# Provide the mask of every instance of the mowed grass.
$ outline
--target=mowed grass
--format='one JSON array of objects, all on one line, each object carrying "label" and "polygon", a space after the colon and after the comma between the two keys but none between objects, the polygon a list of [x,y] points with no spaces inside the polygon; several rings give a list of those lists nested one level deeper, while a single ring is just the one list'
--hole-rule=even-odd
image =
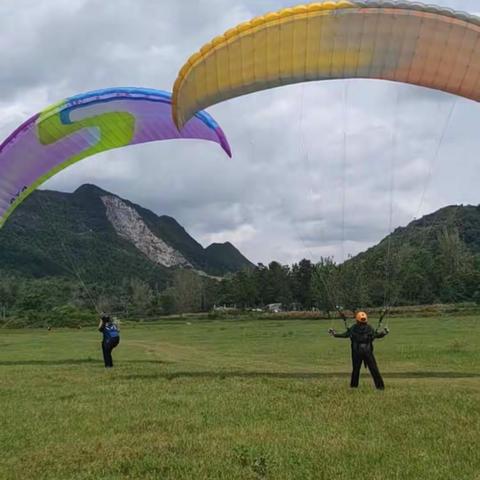
[{"label": "mowed grass", "polygon": [[[473,317],[451,318],[399,319],[390,320],[391,336],[376,342],[376,354],[388,388],[383,393],[374,390],[370,377],[363,370],[360,390],[349,390],[350,356],[348,341],[327,337],[331,321],[276,321],[266,320],[196,321],[191,320],[123,326],[121,346],[114,352],[115,369],[104,370],[96,329],[0,331],[0,479],[190,479],[436,479],[480,479],[480,320]],[[341,321],[332,324],[341,330]]]}]

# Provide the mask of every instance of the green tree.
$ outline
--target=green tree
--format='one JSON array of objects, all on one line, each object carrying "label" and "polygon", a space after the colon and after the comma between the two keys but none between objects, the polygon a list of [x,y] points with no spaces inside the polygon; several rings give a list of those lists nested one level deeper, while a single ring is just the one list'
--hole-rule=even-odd
[{"label": "green tree", "polygon": [[326,313],[330,318],[330,313],[335,310],[335,308],[338,302],[335,301],[335,296],[338,291],[338,269],[332,258],[323,258],[323,256],[314,268],[312,278],[312,290],[314,301],[317,307]]},{"label": "green tree", "polygon": [[175,298],[171,290],[168,289],[159,295],[159,304],[163,315],[170,315],[174,313],[175,313],[175,309],[176,307],[175,302]]},{"label": "green tree", "polygon": [[202,309],[203,298],[204,292],[202,280],[198,274],[191,270],[184,270],[180,269],[174,272],[173,282],[171,290],[175,303],[176,311],[180,313],[187,313],[200,312]]},{"label": "green tree", "polygon": [[239,308],[244,309],[255,306],[257,303],[257,286],[254,277],[254,273],[246,269],[237,273],[232,280],[232,299],[234,304]]},{"label": "green tree", "polygon": [[440,300],[444,302],[455,302],[464,301],[472,298],[475,292],[475,284],[478,278],[478,272],[475,271],[475,258],[461,239],[457,228],[450,229],[443,227],[437,236],[438,246],[438,252],[435,271],[437,280]]},{"label": "green tree", "polygon": [[263,299],[265,304],[276,303],[281,303],[286,309],[292,303],[293,299],[290,284],[290,270],[288,266],[283,266],[276,261],[270,263],[263,277],[264,284],[263,291]]},{"label": "green tree", "polygon": [[136,312],[142,314],[149,313],[149,310],[152,305],[153,297],[153,292],[150,286],[145,282],[137,278],[131,278],[129,287],[131,303]]},{"label": "green tree", "polygon": [[[338,266],[338,273],[341,277],[337,283],[337,287],[341,301],[343,307],[353,311],[363,308],[370,305],[369,284],[370,276],[371,272],[369,272],[364,261],[358,261],[354,262],[350,259]],[[383,282],[384,277],[381,278]]]},{"label": "green tree", "polygon": [[19,289],[19,280],[13,277],[7,276],[0,278],[0,316],[3,318],[9,315],[10,310],[15,304],[17,297]]},{"label": "green tree", "polygon": [[311,309],[313,305],[313,300],[312,279],[314,267],[310,260],[304,259],[299,262],[299,264],[292,265],[292,286],[293,296],[296,302],[297,302],[301,305],[303,309]]}]

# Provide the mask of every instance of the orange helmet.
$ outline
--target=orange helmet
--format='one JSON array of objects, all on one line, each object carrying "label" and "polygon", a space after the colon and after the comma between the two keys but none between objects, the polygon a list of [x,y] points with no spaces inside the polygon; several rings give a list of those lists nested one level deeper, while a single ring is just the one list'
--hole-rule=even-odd
[{"label": "orange helmet", "polygon": [[357,322],[362,323],[367,323],[368,321],[368,316],[365,312],[361,311],[359,312],[357,312],[355,317]]}]

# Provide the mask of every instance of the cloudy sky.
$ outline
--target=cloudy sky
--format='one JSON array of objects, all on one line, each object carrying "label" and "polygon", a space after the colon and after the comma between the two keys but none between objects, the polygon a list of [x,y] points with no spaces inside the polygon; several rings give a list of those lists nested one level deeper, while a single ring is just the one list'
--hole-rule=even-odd
[{"label": "cloudy sky", "polygon": [[[372,81],[351,80],[288,86],[232,100],[209,110],[227,132],[235,157],[230,161],[215,144],[192,141],[155,143],[117,150],[87,159],[64,171],[45,184],[45,188],[72,191],[85,182],[92,183],[157,212],[174,216],[202,245],[229,240],[254,262],[280,261],[288,264],[306,257],[317,260],[322,256],[334,256],[338,261],[377,242],[391,229],[448,204],[480,204],[480,171],[476,157],[480,144],[480,109],[474,102],[411,86]],[[256,15],[295,4],[285,0],[1,0],[0,7],[0,44],[4,62],[0,71],[0,136],[5,137],[21,122],[49,104],[74,94],[112,86],[140,86],[171,90],[178,71],[190,54],[219,33]],[[478,0],[438,0],[434,3],[474,13],[480,10]]]}]

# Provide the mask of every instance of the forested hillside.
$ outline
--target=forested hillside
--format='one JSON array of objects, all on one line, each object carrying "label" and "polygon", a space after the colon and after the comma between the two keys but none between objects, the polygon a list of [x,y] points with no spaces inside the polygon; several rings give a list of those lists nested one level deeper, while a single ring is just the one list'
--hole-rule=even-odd
[{"label": "forested hillside", "polygon": [[166,285],[171,276],[170,267],[184,267],[199,270],[212,275],[220,275],[253,265],[231,244],[212,245],[205,250],[173,217],[159,216],[150,211],[92,185],[84,185],[71,194],[52,191],[36,191],[19,207],[0,232],[0,270],[4,273],[28,278],[55,277],[82,278],[85,282],[118,283],[130,278],[138,277],[151,284]]},{"label": "forested hillside", "polygon": [[[0,312],[5,321],[12,317],[29,324],[45,321],[65,324],[66,319],[90,318],[95,311],[107,310],[132,319],[174,313],[209,311],[217,304],[242,309],[261,308],[279,302],[283,309],[333,311],[336,305],[351,309],[360,308],[440,303],[480,302],[480,206],[449,206],[397,229],[377,245],[341,264],[326,257],[315,264],[305,258],[295,265],[283,265],[274,261],[267,265],[252,266],[231,244],[214,244],[203,250],[172,217],[159,217],[134,205],[141,218],[141,239],[153,232],[155,237],[167,240],[168,245],[152,243],[143,253],[145,245],[137,242],[138,219],[131,210],[120,209],[109,220],[102,202],[103,191],[97,192],[95,187],[85,186],[70,196],[56,192],[38,192],[0,233],[2,276],[0,280]],[[231,271],[223,279],[209,274]],[[125,217],[130,229],[123,230]]]},{"label": "forested hillside", "polygon": [[274,262],[251,271],[242,272],[223,282],[219,296],[222,302],[247,307],[254,307],[276,302],[295,308],[309,309],[315,307],[325,310],[332,310],[337,304],[352,308],[373,306],[448,303],[468,301],[480,301],[480,207],[468,206],[450,206],[412,222],[408,226],[398,228],[377,245],[339,265],[326,257],[315,265],[304,259],[298,265],[284,266]]}]

